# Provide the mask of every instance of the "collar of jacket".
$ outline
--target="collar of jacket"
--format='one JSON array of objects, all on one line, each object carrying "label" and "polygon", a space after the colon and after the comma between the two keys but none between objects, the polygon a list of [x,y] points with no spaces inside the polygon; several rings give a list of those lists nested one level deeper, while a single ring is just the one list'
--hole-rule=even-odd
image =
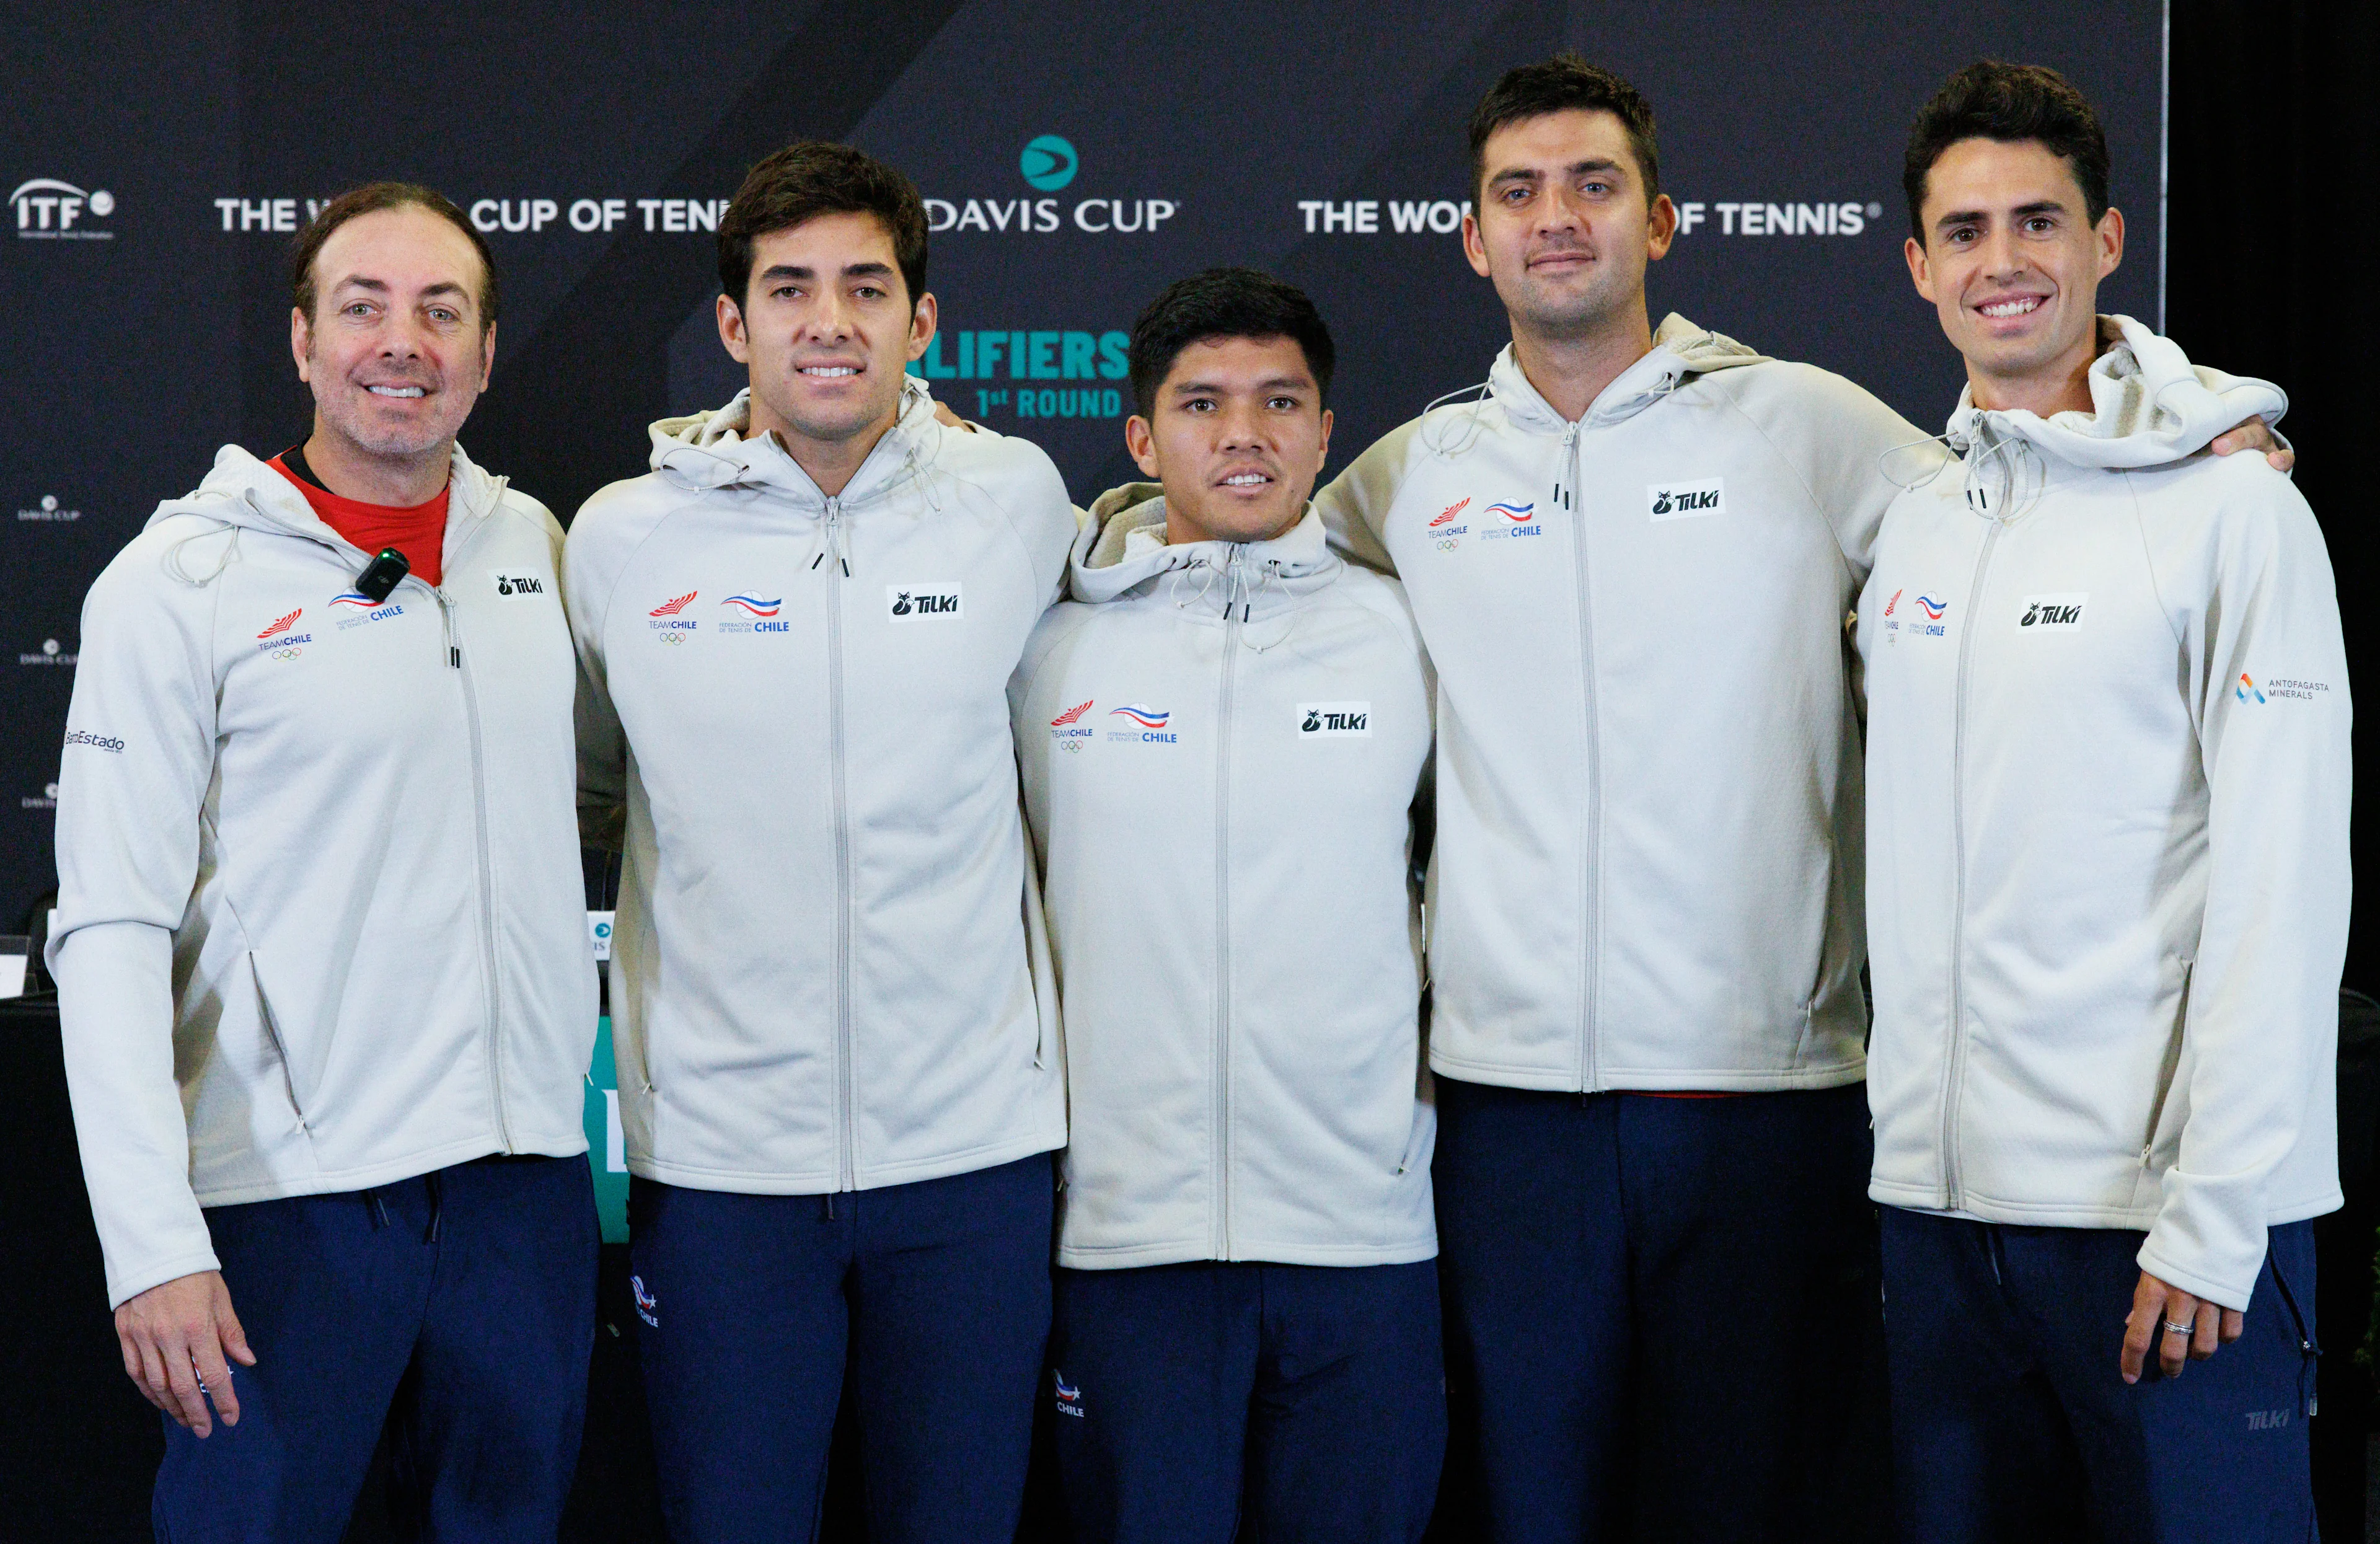
[{"label": "collar of jacket", "polygon": [[[1653,347],[1609,383],[1590,406],[1582,422],[1589,428],[1625,421],[1670,395],[1690,377],[1764,361],[1766,357],[1729,337],[1695,324],[1675,312],[1669,314],[1655,334]],[[1514,426],[1534,432],[1560,434],[1568,425],[1528,380],[1509,344],[1497,355],[1489,372],[1488,391]]]},{"label": "collar of jacket", "polygon": [[[1209,541],[1172,544],[1163,541],[1165,509],[1160,485],[1143,482],[1122,485],[1096,500],[1069,556],[1069,595],[1079,602],[1103,603],[1148,593],[1160,585],[1184,613],[1204,620],[1223,621],[1229,610],[1241,609],[1243,621],[1261,622],[1291,611],[1329,586],[1344,565],[1329,550],[1321,519],[1309,502],[1298,521],[1276,538],[1251,543]],[[1240,565],[1235,577],[1231,562],[1236,553]]]},{"label": "collar of jacket", "polygon": [[[725,489],[772,495],[814,517],[822,514],[827,497],[774,434],[749,436],[749,387],[722,407],[710,412],[654,421],[650,427],[651,468],[670,482],[689,491]],[[889,492],[905,475],[920,475],[930,461],[934,427],[932,400],[920,381],[905,375],[900,407],[892,423],[838,496],[840,508],[867,504]]]},{"label": "collar of jacket", "polygon": [[2102,315],[2098,320],[2102,350],[2086,375],[2094,408],[2063,410],[2044,418],[2026,410],[1991,410],[1974,405],[1972,385],[1963,388],[1943,438],[1953,451],[1973,463],[1974,452],[1988,456],[2004,441],[2021,441],[2037,454],[2051,481],[2065,468],[2135,468],[2168,464],[2204,450],[2216,436],[2252,415],[2276,423],[2288,407],[2280,389],[2261,380],[2221,376],[2197,371],[2177,345],[2125,315]]},{"label": "collar of jacket", "polygon": [[[267,463],[238,445],[221,446],[213,465],[197,491],[161,504],[146,524],[150,526],[175,516],[192,515],[235,528],[306,538],[335,547],[346,546],[345,539],[320,518],[297,487]],[[492,514],[508,481],[476,467],[457,443],[452,449],[448,527],[450,549],[458,525],[475,523]]]}]

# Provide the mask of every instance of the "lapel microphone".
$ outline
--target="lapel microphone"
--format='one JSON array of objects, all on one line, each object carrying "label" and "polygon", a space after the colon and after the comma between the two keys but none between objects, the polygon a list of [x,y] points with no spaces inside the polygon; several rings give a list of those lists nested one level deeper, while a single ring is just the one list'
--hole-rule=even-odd
[{"label": "lapel microphone", "polygon": [[409,562],[403,553],[393,548],[383,548],[374,559],[362,569],[354,581],[356,590],[367,597],[375,606],[384,602],[409,571]]}]

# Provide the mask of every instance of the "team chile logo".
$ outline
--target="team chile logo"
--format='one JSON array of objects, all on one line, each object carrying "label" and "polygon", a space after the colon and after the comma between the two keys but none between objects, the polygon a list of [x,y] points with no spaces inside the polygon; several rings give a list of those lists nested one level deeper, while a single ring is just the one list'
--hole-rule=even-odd
[{"label": "team chile logo", "polygon": [[667,601],[650,610],[649,626],[664,643],[676,644],[683,643],[686,635],[696,630],[699,624],[695,620],[682,617],[679,614],[697,598],[698,591],[691,591]]},{"label": "team chile logo", "polygon": [[1094,730],[1078,723],[1094,704],[1094,699],[1086,700],[1063,711],[1050,721],[1051,741],[1060,748],[1068,752],[1077,752],[1094,736]]},{"label": "team chile logo", "polygon": [[1461,544],[1461,538],[1469,532],[1469,525],[1453,523],[1473,500],[1467,496],[1447,507],[1427,523],[1425,532],[1439,552],[1449,553],[1457,550]]}]

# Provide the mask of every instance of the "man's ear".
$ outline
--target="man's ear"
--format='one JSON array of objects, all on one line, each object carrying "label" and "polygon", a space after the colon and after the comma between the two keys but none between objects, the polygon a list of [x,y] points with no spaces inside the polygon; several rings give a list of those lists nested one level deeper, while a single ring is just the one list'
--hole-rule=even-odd
[{"label": "man's ear", "polygon": [[310,384],[309,358],[310,350],[310,328],[305,312],[293,305],[290,315],[291,333],[290,336],[291,347],[299,380]]},{"label": "man's ear", "polygon": [[922,358],[935,334],[938,327],[938,302],[930,291],[922,295],[914,308],[905,357],[913,361]]},{"label": "man's ear", "polygon": [[718,329],[723,346],[736,362],[749,364],[747,329],[739,307],[734,299],[722,293],[717,298],[715,310]]},{"label": "man's ear", "polygon": [[483,393],[488,389],[492,379],[496,340],[496,323],[491,322],[484,330],[482,345],[483,356],[482,376],[478,388]]},{"label": "man's ear", "polygon": [[1467,260],[1478,276],[1488,277],[1491,273],[1476,213],[1468,213],[1463,216],[1461,228],[1463,248]]},{"label": "man's ear", "polygon": [[2098,275],[2102,280],[2115,272],[2122,261],[2126,230],[2124,218],[2119,210],[2111,206],[2103,214],[2094,229],[2099,245],[2098,262]]},{"label": "man's ear", "polygon": [[1918,293],[1930,303],[1936,301],[1925,249],[1919,240],[1912,237],[1904,241],[1904,254],[1912,282]]},{"label": "man's ear", "polygon": [[1128,452],[1146,477],[1161,483],[1162,480],[1160,462],[1155,448],[1152,424],[1145,418],[1135,413],[1127,419],[1124,429]]},{"label": "man's ear", "polygon": [[1678,228],[1679,218],[1675,204],[1667,193],[1657,195],[1648,213],[1648,260],[1658,261],[1664,258],[1670,248]]}]

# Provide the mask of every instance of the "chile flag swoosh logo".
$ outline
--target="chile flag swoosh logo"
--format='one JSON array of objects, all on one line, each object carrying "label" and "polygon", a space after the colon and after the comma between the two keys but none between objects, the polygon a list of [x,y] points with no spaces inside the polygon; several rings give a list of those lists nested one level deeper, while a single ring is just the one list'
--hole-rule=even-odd
[{"label": "chile flag swoosh logo", "polygon": [[1916,602],[1929,619],[1937,621],[1941,619],[1947,608],[1947,602],[1926,594],[1922,594],[1916,598]]},{"label": "chile flag swoosh logo", "polygon": [[1512,523],[1526,523],[1534,519],[1534,504],[1519,505],[1505,503],[1497,503],[1488,506],[1486,513],[1500,515]]},{"label": "chile flag swoosh logo", "polygon": [[1123,716],[1148,729],[1159,729],[1165,726],[1170,717],[1170,711],[1157,711],[1141,704],[1129,704],[1111,711],[1110,716]]},{"label": "chile flag swoosh logo", "polygon": [[361,593],[350,591],[333,597],[332,605],[345,605],[364,609],[368,609],[377,604],[370,597]]},{"label": "chile flag swoosh logo", "polygon": [[772,617],[777,614],[782,603],[781,600],[767,600],[740,594],[727,597],[720,604],[735,606],[756,617]]}]

